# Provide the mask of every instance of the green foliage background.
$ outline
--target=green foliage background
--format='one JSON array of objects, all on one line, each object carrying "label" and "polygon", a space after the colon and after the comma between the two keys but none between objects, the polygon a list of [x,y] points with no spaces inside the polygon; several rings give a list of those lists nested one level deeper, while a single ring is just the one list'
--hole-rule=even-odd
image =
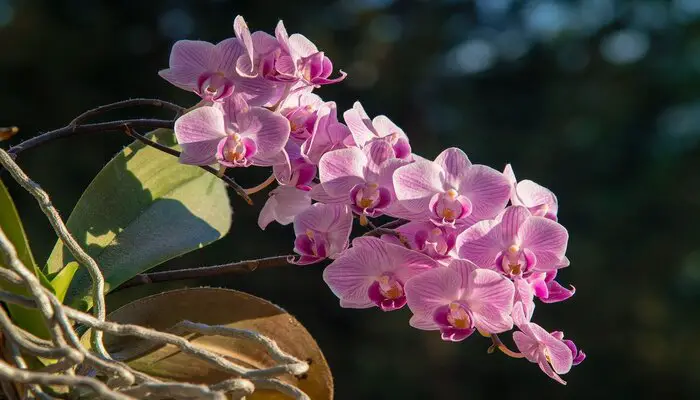
[{"label": "green foliage background", "polygon": [[[243,13],[252,29],[272,31],[278,19],[283,19],[290,32],[302,32],[326,51],[336,66],[351,74],[345,83],[320,90],[322,97],[337,101],[342,111],[359,98],[371,115],[385,114],[406,130],[416,151],[430,158],[447,146],[460,146],[476,162],[500,168],[510,161],[519,179],[530,178],[554,190],[560,201],[560,220],[569,230],[571,267],[561,273],[561,281],[574,283],[579,291],[570,302],[540,307],[535,319],[546,328],[562,330],[588,352],[589,359],[566,377],[570,384],[563,388],[544,376],[535,365],[486,353],[488,341],[476,336],[458,345],[441,342],[437,335],[408,328],[408,310],[392,313],[341,309],[321,279],[322,266],[290,267],[185,284],[219,285],[243,290],[276,302],[296,316],[318,340],[335,374],[338,399],[373,398],[539,398],[543,399],[624,398],[700,398],[700,200],[700,8],[692,1],[628,1],[596,0],[564,1],[354,0],[287,2],[231,1],[143,1],[139,2],[0,0],[0,125],[18,125],[22,131],[11,143],[66,124],[77,114],[94,106],[132,97],[157,97],[190,106],[197,98],[170,86],[155,74],[167,65],[169,48],[177,38],[217,41],[232,35],[232,17]],[[50,193],[64,218],[101,167],[130,140],[120,133],[74,137],[22,154],[18,162]],[[258,196],[252,209],[232,194],[234,226],[227,237],[204,249],[168,263],[162,269],[205,265],[291,252],[292,229],[274,226],[261,233],[255,222],[265,195]],[[32,198],[9,184],[39,264],[44,263],[56,240]],[[251,186],[266,178],[266,170],[241,171],[238,181]],[[142,115],[168,116],[162,110]]]}]

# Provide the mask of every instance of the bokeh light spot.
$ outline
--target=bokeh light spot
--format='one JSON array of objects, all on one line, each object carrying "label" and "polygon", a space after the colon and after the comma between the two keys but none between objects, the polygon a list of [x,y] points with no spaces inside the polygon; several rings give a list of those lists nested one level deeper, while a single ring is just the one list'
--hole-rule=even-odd
[{"label": "bokeh light spot", "polygon": [[179,8],[175,8],[164,13],[159,20],[159,28],[162,34],[172,39],[181,39],[192,33],[194,26],[194,22],[191,16],[185,11]]},{"label": "bokeh light spot", "polygon": [[480,39],[472,39],[464,42],[455,48],[448,56],[448,67],[459,72],[470,74],[482,72],[492,67],[496,60],[496,49],[490,42]]},{"label": "bokeh light spot", "polygon": [[14,10],[12,6],[6,1],[0,0],[0,28],[9,25],[12,21],[14,17]]},{"label": "bokeh light spot", "polygon": [[635,30],[622,30],[608,35],[601,43],[601,54],[607,61],[616,64],[629,64],[640,60],[647,54],[650,45],[648,35],[642,32]]}]

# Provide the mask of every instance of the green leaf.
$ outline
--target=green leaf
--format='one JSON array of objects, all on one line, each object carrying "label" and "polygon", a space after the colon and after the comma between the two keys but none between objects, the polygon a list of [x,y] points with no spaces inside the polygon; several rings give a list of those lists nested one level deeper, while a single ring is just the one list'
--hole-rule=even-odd
[{"label": "green leaf", "polygon": [[[19,216],[7,189],[0,179],[0,227],[13,245],[17,251],[18,257],[27,268],[33,271],[45,287],[51,288],[50,284],[35,262]],[[14,322],[19,326],[36,335],[44,338],[48,338],[48,331],[44,323],[43,318],[39,311],[27,309],[13,304],[8,304],[8,308]],[[15,294],[28,296],[29,292],[24,286],[14,285],[0,280],[0,288]],[[0,259],[0,267],[7,268],[7,267]]]},{"label": "green leaf", "polygon": [[53,276],[50,277],[51,286],[53,287],[56,295],[59,301],[63,302],[68,290],[68,289],[75,274],[78,270],[80,266],[77,262],[70,262],[61,270]]},{"label": "green leaf", "polygon": [[[202,247],[224,236],[231,226],[232,213],[225,183],[198,167],[179,164],[177,158],[136,141],[115,156],[93,180],[77,203],[67,222],[68,228],[82,247],[94,258],[104,273],[108,290],[114,288],[135,276],[170,259]],[[93,306],[89,295],[91,280],[86,270],[82,268],[76,272],[66,297],[66,303],[84,309]],[[47,262],[47,273],[55,273],[75,259],[59,241],[54,248]],[[161,144],[177,148],[172,130],[158,129],[150,137]]]}]

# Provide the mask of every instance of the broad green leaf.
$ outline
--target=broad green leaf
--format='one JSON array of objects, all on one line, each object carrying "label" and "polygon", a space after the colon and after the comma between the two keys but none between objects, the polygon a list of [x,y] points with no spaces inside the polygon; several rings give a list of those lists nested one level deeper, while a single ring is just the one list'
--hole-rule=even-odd
[{"label": "broad green leaf", "polygon": [[[0,179],[0,227],[13,245],[17,251],[18,257],[27,268],[33,271],[45,287],[51,288],[50,284],[35,262],[19,216],[7,189]],[[43,321],[43,318],[37,310],[31,310],[11,304],[8,304],[9,311],[15,323],[19,326],[38,336],[48,338],[48,331]],[[28,296],[29,292],[25,287],[11,284],[0,280],[0,288],[13,293]],[[7,268],[3,263],[0,258],[0,267]]]},{"label": "broad green leaf", "polygon": [[50,277],[51,286],[53,287],[56,295],[59,301],[63,302],[68,290],[68,289],[75,274],[78,270],[80,266],[77,262],[69,262],[65,267],[55,274],[55,276]]},{"label": "broad green leaf", "polygon": [[[233,290],[214,288],[187,288],[164,292],[128,303],[108,315],[108,320],[126,324],[135,324],[178,334],[203,347],[223,355],[229,360],[248,368],[266,368],[276,365],[263,346],[248,340],[219,336],[195,335],[172,329],[180,322],[184,320],[212,325],[223,325],[228,327],[255,331],[276,341],[281,349],[301,360],[310,361],[309,369],[305,377],[280,376],[279,379],[296,386],[307,394],[312,399],[333,399],[333,382],[330,369],[317,343],[306,329],[295,318],[279,307],[267,301],[251,295]],[[193,356],[180,352],[178,348],[170,345],[159,345],[133,337],[113,336],[107,334],[104,339],[109,352],[115,359],[126,362],[133,368],[163,379],[208,384],[213,384],[231,376],[227,373]],[[260,389],[246,399],[289,399],[279,393]],[[88,346],[90,341],[88,332],[81,340]]]},{"label": "broad green leaf", "polygon": [[[207,245],[226,234],[231,224],[232,213],[225,183],[198,167],[179,164],[177,158],[136,141],[115,156],[93,180],[77,203],[67,222],[68,228],[82,247],[94,258],[104,273],[108,290],[118,286],[136,275],[168,260]],[[85,267],[77,271],[66,296],[66,303],[84,309],[93,306],[88,294],[92,283]],[[47,273],[55,273],[75,259],[61,243],[57,243],[47,262]],[[177,148],[172,130],[159,129],[152,134],[151,139],[170,147]]]}]

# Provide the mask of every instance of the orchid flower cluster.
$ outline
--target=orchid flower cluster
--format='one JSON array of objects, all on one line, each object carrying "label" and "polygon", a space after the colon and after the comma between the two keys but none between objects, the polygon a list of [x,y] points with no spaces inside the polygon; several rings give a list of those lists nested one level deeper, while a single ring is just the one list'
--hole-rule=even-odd
[{"label": "orchid flower cluster", "polygon": [[[447,148],[432,161],[415,154],[404,131],[383,114],[371,119],[358,101],[339,118],[336,103],[323,100],[312,91],[321,86],[342,81],[347,75],[341,71],[334,77],[332,61],[309,40],[301,34],[288,34],[281,20],[272,35],[261,31],[251,32],[240,15],[233,23],[235,36],[217,44],[187,40],[178,41],[172,49],[169,68],[159,72],[170,83],[201,96],[201,103],[175,121],[174,131],[182,151],[180,163],[196,165],[218,165],[222,172],[227,168],[271,167],[278,187],[271,191],[257,221],[262,229],[274,220],[283,225],[294,223],[296,264],[305,265],[331,259],[322,276],[343,307],[397,310],[407,305],[413,314],[408,323],[418,329],[439,331],[444,341],[460,342],[476,332],[494,339],[494,344],[508,355],[537,363],[546,374],[562,384],[561,376],[586,357],[560,332],[549,332],[532,321],[536,297],[540,303],[562,302],[574,295],[574,288],[566,288],[556,280],[558,270],[570,264],[565,255],[569,233],[557,220],[557,197],[549,190],[530,180],[517,180],[509,164],[502,173],[485,165],[473,164],[460,148]],[[358,237],[349,242],[354,220],[370,228],[377,217],[393,217],[399,222],[397,230],[373,229],[384,234]],[[515,328],[512,339],[520,352],[509,350],[496,335]]]}]

